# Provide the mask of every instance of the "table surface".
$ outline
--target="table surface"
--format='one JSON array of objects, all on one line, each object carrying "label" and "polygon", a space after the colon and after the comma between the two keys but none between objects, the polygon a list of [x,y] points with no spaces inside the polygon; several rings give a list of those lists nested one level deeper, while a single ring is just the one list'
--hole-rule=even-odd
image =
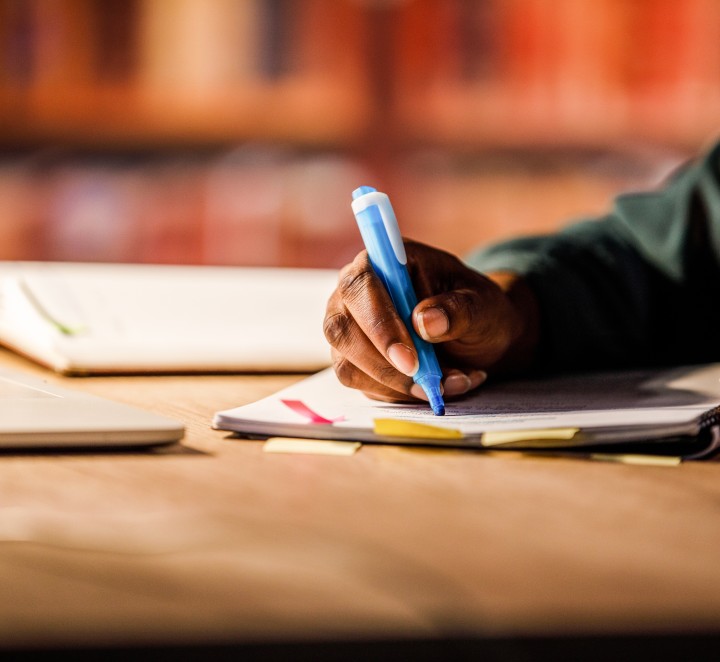
[{"label": "table surface", "polygon": [[366,445],[350,457],[264,453],[263,442],[238,439],[209,427],[213,412],[253,401],[301,378],[295,375],[142,376],[62,378],[0,349],[0,366],[41,375],[50,381],[142,407],[183,421],[188,429],[183,444],[151,452],[7,453],[0,455],[0,647],[131,646],[168,643],[416,640],[461,637],[515,637],[720,632],[720,463],[688,462],[676,467],[636,466],[567,458],[543,458],[511,453]]}]

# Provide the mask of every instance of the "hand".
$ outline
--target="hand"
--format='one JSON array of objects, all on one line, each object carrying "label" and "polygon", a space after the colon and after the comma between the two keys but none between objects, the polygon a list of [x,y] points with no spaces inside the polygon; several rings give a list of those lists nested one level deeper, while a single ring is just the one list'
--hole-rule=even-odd
[{"label": "hand", "polygon": [[[412,314],[413,326],[420,337],[434,344],[443,372],[443,388],[446,399],[461,395],[483,383],[489,371],[499,373],[525,368],[531,363],[538,336],[537,307],[531,291],[518,276],[508,273],[484,275],[466,266],[452,254],[412,241],[405,241],[409,271],[419,302]],[[423,390],[411,380],[419,362],[410,335],[396,312],[389,295],[369,263],[367,254],[364,250],[340,272],[338,286],[329,299],[323,329],[331,348],[334,369],[342,384],[361,390],[371,397],[391,402],[406,402],[415,399],[427,400]]]}]

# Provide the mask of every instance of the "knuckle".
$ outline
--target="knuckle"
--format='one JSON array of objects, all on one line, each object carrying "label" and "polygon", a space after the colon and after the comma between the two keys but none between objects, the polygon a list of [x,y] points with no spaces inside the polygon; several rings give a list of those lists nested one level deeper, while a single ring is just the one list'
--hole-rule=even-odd
[{"label": "knuckle", "polygon": [[482,315],[481,311],[482,307],[477,305],[477,299],[468,292],[456,290],[448,295],[444,303],[445,310],[449,313],[450,319],[450,325],[455,327],[456,332],[459,323],[463,331],[476,327],[481,321]]},{"label": "knuckle", "polygon": [[389,335],[394,332],[394,328],[393,324],[396,318],[397,313],[394,311],[384,311],[376,311],[376,314],[369,325],[368,333],[372,336],[381,335]]},{"label": "knuckle", "polygon": [[387,333],[389,329],[394,329],[397,322],[397,313],[390,303],[389,297],[386,302],[381,296],[385,293],[384,288],[381,293],[377,288],[378,282],[377,277],[368,263],[368,266],[353,270],[340,280],[338,287],[338,293],[347,307],[355,313],[363,322],[362,326],[370,337],[375,337],[383,333]]},{"label": "knuckle", "polygon": [[351,318],[346,314],[342,312],[338,312],[324,318],[323,331],[326,339],[331,346],[336,347],[342,346],[347,340],[352,322]]},{"label": "knuckle", "polygon": [[452,309],[453,311],[462,310],[469,313],[471,308],[466,296],[463,296],[459,291],[455,290],[446,295],[445,307]]},{"label": "knuckle", "polygon": [[338,290],[343,300],[348,301],[354,301],[362,298],[367,291],[369,285],[373,278],[373,274],[369,266],[363,268],[350,270],[341,276],[338,285]]},{"label": "knuckle", "polygon": [[337,357],[333,364],[334,371],[339,382],[345,386],[351,388],[357,387],[358,381],[357,368],[349,361],[343,357]]}]

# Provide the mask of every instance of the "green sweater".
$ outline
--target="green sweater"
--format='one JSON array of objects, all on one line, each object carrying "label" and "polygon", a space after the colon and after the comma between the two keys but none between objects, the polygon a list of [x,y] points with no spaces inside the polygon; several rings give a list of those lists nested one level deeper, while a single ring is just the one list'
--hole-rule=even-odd
[{"label": "green sweater", "polygon": [[468,264],[481,271],[509,270],[523,274],[538,298],[541,311],[540,366],[555,370],[692,363],[720,360],[720,142],[712,150],[674,175],[660,191],[619,195],[611,213],[601,218],[579,222],[553,235],[522,238],[505,242],[476,252],[468,258]]}]

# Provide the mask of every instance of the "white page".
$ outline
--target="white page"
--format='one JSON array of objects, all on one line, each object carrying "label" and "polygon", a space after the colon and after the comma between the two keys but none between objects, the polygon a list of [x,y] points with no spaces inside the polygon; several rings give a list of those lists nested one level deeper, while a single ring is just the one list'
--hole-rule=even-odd
[{"label": "white page", "polygon": [[[427,405],[392,405],[368,399],[362,393],[341,386],[329,368],[278,393],[252,404],[218,413],[214,422],[216,427],[248,433],[301,434],[323,438],[353,438],[372,440],[375,418],[391,418],[458,430],[471,439],[487,431],[508,430],[531,430],[551,428],[575,428],[604,431],[621,430],[623,439],[633,439],[632,429],[639,429],[638,438],[645,438],[650,430],[680,434],[697,432],[697,419],[720,403],[720,365],[664,371],[643,371],[587,376],[573,376],[544,380],[529,380],[482,386],[469,397],[446,403],[446,416],[435,417]],[[296,400],[332,424],[317,424],[284,404],[282,400]]]}]

